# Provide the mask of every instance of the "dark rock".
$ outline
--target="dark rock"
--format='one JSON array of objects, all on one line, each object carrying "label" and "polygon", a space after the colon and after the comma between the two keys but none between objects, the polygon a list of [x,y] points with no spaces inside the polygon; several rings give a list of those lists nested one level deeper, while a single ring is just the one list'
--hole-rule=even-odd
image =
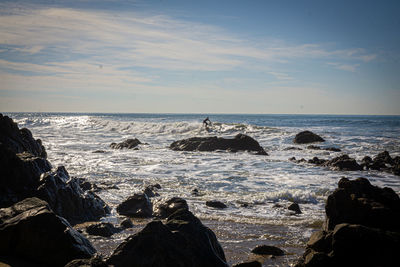
[{"label": "dark rock", "polygon": [[172,150],[181,151],[209,151],[224,150],[232,152],[243,151],[251,151],[256,152],[260,155],[268,155],[265,151],[259,144],[256,140],[246,135],[242,134],[237,134],[233,139],[229,139],[214,137],[197,137],[176,141],[171,144],[170,147]]},{"label": "dark rock", "polygon": [[313,234],[307,244],[307,248],[304,254],[297,264],[296,267],[326,266],[330,267],[341,266],[393,266],[393,263],[397,262],[397,253],[400,246],[400,198],[391,188],[381,188],[371,185],[367,179],[361,178],[351,181],[346,178],[342,178],[338,183],[338,187],[328,198],[326,206],[326,217],[325,229]]},{"label": "dark rock", "polygon": [[294,139],[293,142],[299,144],[305,144],[317,142],[323,142],[325,141],[323,138],[316,134],[310,131],[304,131],[297,134]]},{"label": "dark rock", "polygon": [[308,148],[306,149],[315,150],[321,150],[321,147],[319,146],[311,145],[306,147]]},{"label": "dark rock", "polygon": [[146,194],[134,194],[134,195],[130,197],[117,206],[117,212],[122,215],[127,215],[125,216],[144,218],[153,216],[152,215],[152,204]]},{"label": "dark rock", "polygon": [[132,228],[134,226],[130,218],[127,218],[123,220],[120,224],[121,227],[124,228]]},{"label": "dark rock", "polygon": [[152,197],[159,196],[159,195],[156,191],[159,189],[161,189],[161,186],[159,184],[155,184],[153,185],[149,185],[145,187],[144,194],[148,195],[146,196],[150,198]]},{"label": "dark rock", "polygon": [[385,151],[380,153],[375,157],[374,157],[373,161],[376,162],[381,162],[392,165],[393,164],[393,160],[390,155],[388,151]]},{"label": "dark rock", "polygon": [[79,181],[74,178],[70,179],[69,175],[63,166],[59,166],[56,171],[42,174],[40,181],[40,185],[37,190],[37,196],[42,199],[48,202],[53,211],[57,214],[67,219],[70,223],[74,224],[88,221],[97,220],[110,212],[108,207],[103,200],[102,200],[91,191],[83,191],[79,185]]},{"label": "dark rock", "polygon": [[7,116],[3,116],[0,112],[0,143],[2,143],[11,150],[15,153],[29,152],[31,154],[37,157],[46,158],[47,154],[43,145],[40,139],[35,140],[29,130],[25,128],[19,129],[17,124],[12,119]]},{"label": "dark rock", "polygon": [[96,150],[91,153],[100,153],[98,154],[106,153],[106,151],[102,150]]},{"label": "dark rock", "polygon": [[355,159],[351,158],[347,155],[341,155],[343,156],[336,157],[331,160],[330,160],[323,164],[335,170],[352,171],[357,171],[362,170],[362,167],[357,163]]},{"label": "dark rock", "polygon": [[299,151],[304,149],[296,147],[288,147],[283,149],[285,151],[295,150],[299,150]]},{"label": "dark rock", "polygon": [[213,208],[224,209],[228,207],[223,203],[219,201],[206,201],[206,206],[213,207]]},{"label": "dark rock", "polygon": [[326,160],[317,158],[319,157],[314,157],[313,159],[308,160],[308,163],[319,165],[322,165],[326,163],[328,161]]},{"label": "dark rock", "polygon": [[90,182],[83,178],[74,178],[78,181],[80,186],[83,191],[89,191],[95,192],[100,191],[100,188],[95,184]]},{"label": "dark rock", "polygon": [[8,208],[0,209],[0,248],[1,254],[48,266],[63,266],[68,262],[74,259],[81,258],[89,258],[96,252],[88,240],[71,227],[67,221],[53,213],[46,202],[37,198],[28,198]]},{"label": "dark rock", "polygon": [[51,165],[45,158],[37,157],[27,152],[17,154],[3,143],[0,143],[0,207],[7,207],[27,197],[33,197],[36,193],[36,189],[39,183],[40,175],[44,172],[51,170]]},{"label": "dark rock", "polygon": [[125,148],[130,149],[136,148],[141,143],[138,139],[134,138],[136,139],[128,139],[120,143],[114,143],[110,144],[110,147],[114,149],[121,149]]},{"label": "dark rock", "polygon": [[390,188],[381,188],[371,185],[367,179],[361,178],[351,181],[346,178],[342,178],[338,184],[338,188],[328,197],[325,209],[326,210],[327,220],[326,224],[327,230],[332,230],[336,224],[344,223],[359,224],[371,227],[394,231],[400,231],[400,197]]},{"label": "dark rock", "polygon": [[298,203],[291,203],[293,204],[289,205],[288,210],[294,211],[296,214],[300,214],[302,213],[300,209],[300,207]]},{"label": "dark rock", "polygon": [[165,225],[160,221],[155,221],[151,222],[141,231],[129,237],[121,244],[116,249],[107,261],[107,264],[117,266],[141,266],[145,267],[150,266],[154,267],[169,266],[191,266],[195,267],[206,266],[227,266],[224,253],[214,233],[206,227],[188,210],[181,209],[170,216]]},{"label": "dark rock", "polygon": [[[39,147],[40,141],[35,141],[27,129],[19,130],[16,124],[9,118],[0,116],[0,121],[2,131],[0,133],[2,140],[7,143],[0,143],[0,207],[5,207],[13,204],[27,197],[38,197],[48,202],[53,211],[58,215],[63,217],[73,224],[89,220],[97,219],[104,215],[108,212],[108,208],[102,200],[91,192],[84,192],[80,187],[78,180],[70,178],[64,167],[60,167],[55,171],[51,173],[51,164],[45,159],[44,150]],[[25,151],[21,153],[15,153],[21,150]]]},{"label": "dark rock", "polygon": [[260,255],[269,255],[280,256],[284,255],[284,251],[277,247],[273,246],[263,245],[259,245],[251,251],[252,253]]},{"label": "dark rock", "polygon": [[163,200],[155,205],[154,214],[156,217],[161,218],[166,218],[170,216],[172,214],[181,209],[189,210],[186,200],[178,197],[174,197],[164,202]]},{"label": "dark rock", "polygon": [[101,222],[101,223],[92,224],[86,227],[86,232],[90,235],[100,236],[105,237],[109,237],[116,233],[120,232],[122,230],[118,228],[117,228],[113,225],[110,223]]},{"label": "dark rock", "polygon": [[334,152],[338,152],[342,151],[338,148],[332,147],[323,147],[312,145],[308,146],[307,145],[307,149],[316,150],[322,150]]},{"label": "dark rock", "polygon": [[110,267],[106,263],[100,256],[97,255],[92,258],[88,259],[77,259],[70,262],[66,265],[63,267]]},{"label": "dark rock", "polygon": [[328,148],[323,148],[324,150],[334,152],[341,152],[341,149],[334,147],[326,147]]},{"label": "dark rock", "polygon": [[258,261],[252,261],[250,262],[244,262],[233,265],[232,267],[262,267],[262,264]]}]

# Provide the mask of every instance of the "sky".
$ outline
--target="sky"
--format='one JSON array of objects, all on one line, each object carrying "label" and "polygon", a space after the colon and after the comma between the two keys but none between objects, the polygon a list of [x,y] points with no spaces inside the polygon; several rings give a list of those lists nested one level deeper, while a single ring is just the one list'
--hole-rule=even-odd
[{"label": "sky", "polygon": [[208,1],[148,0],[144,1],[100,0],[51,1],[1,0],[0,5],[0,112],[75,112],[130,113],[208,113],[301,114],[351,114],[400,115],[400,1],[339,0],[333,1],[316,0]]}]

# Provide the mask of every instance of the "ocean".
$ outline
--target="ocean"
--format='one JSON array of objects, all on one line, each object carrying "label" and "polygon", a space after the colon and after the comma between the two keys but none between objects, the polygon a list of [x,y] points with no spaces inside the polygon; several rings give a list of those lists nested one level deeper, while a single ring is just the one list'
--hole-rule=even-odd
[{"label": "ocean", "polygon": [[[320,228],[325,216],[324,206],[327,197],[336,187],[340,177],[356,178],[367,177],[373,185],[390,187],[400,194],[400,176],[376,171],[336,171],[306,163],[298,164],[287,160],[292,157],[310,159],[314,157],[329,159],[346,153],[359,161],[365,156],[374,156],[386,150],[392,157],[400,156],[400,116],[297,115],[151,114],[94,114],[52,113],[5,113],[22,127],[30,128],[35,138],[41,138],[53,167],[64,165],[71,177],[80,177],[101,185],[113,185],[97,194],[113,208],[110,215],[102,220],[118,224],[122,218],[115,212],[115,207],[129,196],[142,191],[145,185],[160,183],[159,198],[181,197],[187,200],[191,211],[215,232],[224,249],[230,264],[253,258],[249,250],[259,244],[276,245],[285,250],[287,255],[278,259],[263,259],[265,266],[289,266],[293,260],[304,252],[305,244],[312,232]],[[244,133],[256,139],[269,155],[262,156],[244,152],[235,153],[223,152],[181,152],[169,150],[169,146],[173,141],[198,136],[234,137],[237,133]],[[327,142],[316,144],[322,147],[338,147],[342,152],[306,149],[307,145],[295,145],[292,140],[297,133],[308,129],[323,137]],[[109,239],[91,237],[91,240],[100,253],[107,254],[123,239],[134,231],[138,231],[147,221],[137,220],[135,229],[115,235]],[[108,146],[113,142],[121,142],[129,138],[137,138],[143,143],[138,150],[114,150]],[[217,200],[225,203],[229,208],[220,210],[205,206],[207,200]],[[302,213],[295,215],[285,208],[292,202],[299,203]],[[213,123],[207,132],[201,121],[208,116]],[[303,150],[286,150],[290,147],[297,147]],[[197,189],[199,194],[193,195],[192,189]]]}]

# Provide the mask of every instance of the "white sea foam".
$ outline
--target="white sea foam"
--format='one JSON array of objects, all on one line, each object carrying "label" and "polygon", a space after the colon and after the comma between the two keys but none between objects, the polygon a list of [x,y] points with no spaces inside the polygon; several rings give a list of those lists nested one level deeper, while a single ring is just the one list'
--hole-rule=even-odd
[{"label": "white sea foam", "polygon": [[[159,183],[162,187],[160,193],[162,197],[180,196],[187,199],[192,210],[201,218],[227,221],[276,224],[302,224],[323,219],[325,198],[337,185],[338,180],[343,176],[354,178],[362,176],[369,178],[375,185],[392,187],[396,192],[400,192],[399,178],[389,174],[373,172],[334,172],[328,169],[305,164],[299,165],[287,160],[291,157],[310,159],[315,156],[322,158],[330,158],[345,153],[360,160],[364,155],[374,155],[386,149],[390,150],[392,156],[400,155],[400,142],[393,131],[378,135],[374,132],[365,132],[355,127],[351,128],[334,125],[335,120],[326,125],[305,125],[293,123],[293,126],[280,126],[271,127],[265,122],[257,124],[237,122],[233,119],[222,122],[215,121],[208,132],[204,128],[200,118],[192,117],[140,117],[101,115],[72,115],[18,114],[13,116],[21,127],[29,127],[36,138],[42,138],[53,166],[64,165],[72,176],[84,177],[96,183],[110,182],[120,189],[103,190],[100,195],[113,207],[135,192],[143,190],[144,184]],[[268,152],[270,156],[259,156],[244,152],[240,153],[181,152],[171,151],[168,147],[173,141],[194,136],[215,136],[232,137],[239,133],[245,133],[255,138]],[[321,134],[327,141],[323,146],[338,146],[343,152],[318,151],[306,149],[306,145],[296,145],[303,150],[284,150],[295,145],[291,142],[295,134],[305,128]],[[122,141],[128,138],[137,138],[144,143],[138,150],[113,150],[109,148],[109,143]],[[207,200],[218,200],[228,204],[228,209],[221,211],[204,206]],[[286,208],[292,201],[300,203],[303,214],[290,217]],[[194,197],[191,192],[194,187],[201,193]],[[92,153],[102,149],[105,153]]]}]

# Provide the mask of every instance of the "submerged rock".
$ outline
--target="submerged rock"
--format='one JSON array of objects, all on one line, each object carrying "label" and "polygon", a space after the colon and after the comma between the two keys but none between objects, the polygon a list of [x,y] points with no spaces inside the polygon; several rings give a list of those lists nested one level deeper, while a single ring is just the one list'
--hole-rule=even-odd
[{"label": "submerged rock", "polygon": [[400,198],[391,188],[381,188],[371,185],[367,179],[361,178],[351,181],[346,178],[342,178],[338,184],[338,188],[332,194],[328,196],[326,207],[326,221],[324,227],[321,231],[313,233],[307,244],[307,248],[304,254],[295,267],[327,266],[329,267],[340,266],[393,266],[393,263],[397,262],[398,247],[400,247]]},{"label": "submerged rock", "polygon": [[317,142],[323,142],[325,141],[323,138],[316,134],[310,131],[304,131],[297,134],[294,139],[293,142],[297,144],[305,144]]},{"label": "submerged rock", "polygon": [[0,209],[0,255],[6,255],[9,257],[21,259],[38,264],[52,266],[63,266],[68,262],[74,259],[81,258],[90,258],[96,251],[88,240],[71,227],[67,221],[53,213],[46,202],[37,198],[28,198],[8,208]]},{"label": "submerged rock", "polygon": [[151,222],[141,231],[129,237],[121,244],[117,248],[107,260],[107,264],[117,266],[141,266],[145,267],[150,266],[154,267],[175,266],[224,266],[228,266],[225,257],[223,250],[213,232],[202,224],[199,219],[186,209],[181,209],[170,216],[165,225],[160,221],[155,221]]},{"label": "submerged rock", "polygon": [[170,147],[172,150],[181,151],[209,151],[224,150],[232,152],[243,151],[249,151],[256,152],[260,155],[268,155],[265,151],[259,144],[256,140],[246,135],[242,134],[238,134],[232,139],[228,139],[216,137],[195,137],[187,139],[176,141],[171,144]]},{"label": "submerged rock", "polygon": [[131,149],[136,148],[139,144],[143,144],[136,138],[134,139],[128,139],[120,143],[111,143],[110,146],[111,148],[116,149],[122,149],[126,148],[127,149]]},{"label": "submerged rock", "polygon": [[117,206],[117,211],[119,214],[128,216],[133,217],[146,218],[151,217],[153,212],[152,209],[152,204],[146,194],[134,194],[134,195],[130,197]]}]

